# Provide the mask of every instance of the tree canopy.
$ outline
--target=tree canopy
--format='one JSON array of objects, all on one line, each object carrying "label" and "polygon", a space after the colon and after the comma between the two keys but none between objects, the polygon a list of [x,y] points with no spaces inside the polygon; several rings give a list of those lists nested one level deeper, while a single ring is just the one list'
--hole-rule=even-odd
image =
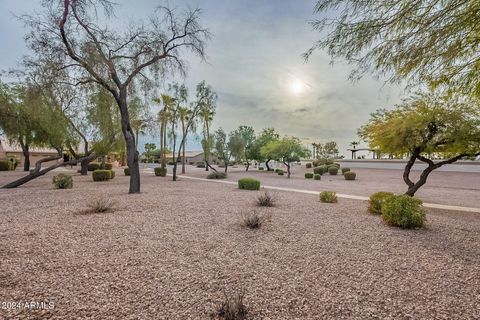
[{"label": "tree canopy", "polygon": [[279,140],[274,140],[265,145],[261,150],[261,153],[264,158],[268,158],[283,162],[287,167],[287,175],[289,179],[291,174],[290,169],[290,164],[295,161],[299,161],[303,158],[311,156],[311,151],[304,147],[299,139],[295,137],[287,137],[287,136]]}]

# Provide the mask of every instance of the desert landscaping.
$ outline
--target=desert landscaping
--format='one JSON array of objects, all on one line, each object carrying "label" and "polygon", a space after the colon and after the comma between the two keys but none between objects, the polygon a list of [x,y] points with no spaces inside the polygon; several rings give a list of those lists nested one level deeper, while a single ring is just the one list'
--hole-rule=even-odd
[{"label": "desert landscaping", "polygon": [[[480,284],[480,214],[428,209],[426,227],[418,230],[404,230],[388,226],[378,216],[367,213],[367,201],[341,199],[336,203],[320,203],[317,196],[292,192],[270,191],[275,200],[275,207],[256,207],[256,197],[265,191],[240,190],[234,185],[185,179],[173,182],[167,177],[158,177],[146,170],[141,174],[145,191],[136,195],[125,195],[124,188],[129,179],[119,173],[114,180],[99,183],[78,174],[73,174],[75,189],[58,190],[51,186],[51,176],[47,175],[19,189],[1,191],[0,265],[2,270],[0,296],[7,301],[49,301],[56,306],[50,310],[2,310],[3,317],[15,319],[53,318],[57,319],[86,318],[104,319],[111,318],[133,319],[144,318],[169,319],[215,319],[226,293],[243,292],[249,319],[308,319],[331,318],[380,319],[474,319],[480,316],[478,296]],[[260,230],[241,227],[240,215],[253,210],[269,216]],[[98,197],[113,199],[113,208],[107,213],[88,213],[88,203]],[[270,179],[285,182],[286,178],[267,173],[257,173]],[[205,175],[201,169],[189,168],[192,176]],[[2,172],[0,184],[12,179]]]}]

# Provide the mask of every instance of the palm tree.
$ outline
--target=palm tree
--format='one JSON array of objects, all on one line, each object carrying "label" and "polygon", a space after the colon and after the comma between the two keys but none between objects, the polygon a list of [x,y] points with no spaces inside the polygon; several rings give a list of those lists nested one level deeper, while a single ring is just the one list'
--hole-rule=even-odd
[{"label": "palm tree", "polygon": [[216,171],[213,167],[211,167],[209,163],[211,144],[212,137],[211,137],[209,129],[214,116],[215,112],[214,106],[204,105],[199,113],[200,120],[203,125],[203,134],[202,147],[204,152],[205,170],[208,171],[209,167]]}]

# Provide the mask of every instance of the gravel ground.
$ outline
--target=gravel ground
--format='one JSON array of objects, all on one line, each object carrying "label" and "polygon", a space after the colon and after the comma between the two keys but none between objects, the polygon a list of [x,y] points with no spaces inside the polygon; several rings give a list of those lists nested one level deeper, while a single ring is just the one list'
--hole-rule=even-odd
[{"label": "gravel ground", "polygon": [[[0,190],[0,302],[17,301],[43,301],[55,303],[51,310],[0,310],[1,319],[210,319],[223,300],[224,291],[243,289],[250,319],[480,319],[480,214],[428,210],[426,229],[406,231],[386,226],[379,217],[366,214],[366,202],[342,199],[336,204],[323,204],[313,195],[276,192],[277,207],[256,209],[272,216],[261,230],[250,230],[239,226],[238,215],[255,209],[255,198],[260,192],[238,190],[234,186],[188,180],[172,181],[143,173],[141,195],[126,195],[128,179],[118,172],[114,181],[95,183],[89,177],[74,176],[74,190],[56,190],[52,188],[50,174],[15,190]],[[103,214],[82,214],[91,199],[104,196],[115,200],[115,211]],[[0,173],[0,183],[4,183],[20,173]]]},{"label": "gravel ground", "polygon": [[[389,191],[397,193],[404,193],[407,188],[402,177],[404,171],[392,169],[376,169],[356,168],[351,170],[357,173],[356,181],[345,181],[343,175],[332,176],[328,174],[323,175],[320,181],[312,180],[307,180],[303,177],[305,172],[312,172],[312,169],[307,169],[303,166],[295,166],[292,170],[292,175],[289,180],[286,176],[279,176],[273,172],[259,171],[253,167],[247,174],[242,167],[234,168],[229,168],[228,180],[235,181],[244,176],[250,176],[259,179],[264,185],[311,190],[330,190],[350,195],[369,196],[376,191]],[[480,173],[433,171],[425,184],[415,195],[426,202],[450,205],[473,207],[480,208]],[[205,178],[207,174],[204,169],[199,169],[192,166],[187,166],[187,175]],[[417,178],[420,171],[413,171],[412,175]]]}]

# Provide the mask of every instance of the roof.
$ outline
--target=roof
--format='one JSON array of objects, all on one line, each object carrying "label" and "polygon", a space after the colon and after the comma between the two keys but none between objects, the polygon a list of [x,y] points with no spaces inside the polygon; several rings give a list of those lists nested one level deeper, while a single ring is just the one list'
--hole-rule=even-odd
[{"label": "roof", "polygon": [[[185,153],[185,157],[194,157],[200,155],[204,154],[203,153],[203,151],[186,151]],[[168,153],[170,154],[166,154],[166,157],[171,157],[173,156],[172,153]],[[174,155],[176,156],[179,154],[177,153]]]},{"label": "roof", "polygon": [[[5,139],[0,139],[0,152],[13,153],[17,153],[22,152],[21,146],[18,144],[11,144]],[[33,147],[28,151],[32,152],[45,153],[52,153],[56,154],[58,153],[56,149],[50,148],[41,148]]]}]

